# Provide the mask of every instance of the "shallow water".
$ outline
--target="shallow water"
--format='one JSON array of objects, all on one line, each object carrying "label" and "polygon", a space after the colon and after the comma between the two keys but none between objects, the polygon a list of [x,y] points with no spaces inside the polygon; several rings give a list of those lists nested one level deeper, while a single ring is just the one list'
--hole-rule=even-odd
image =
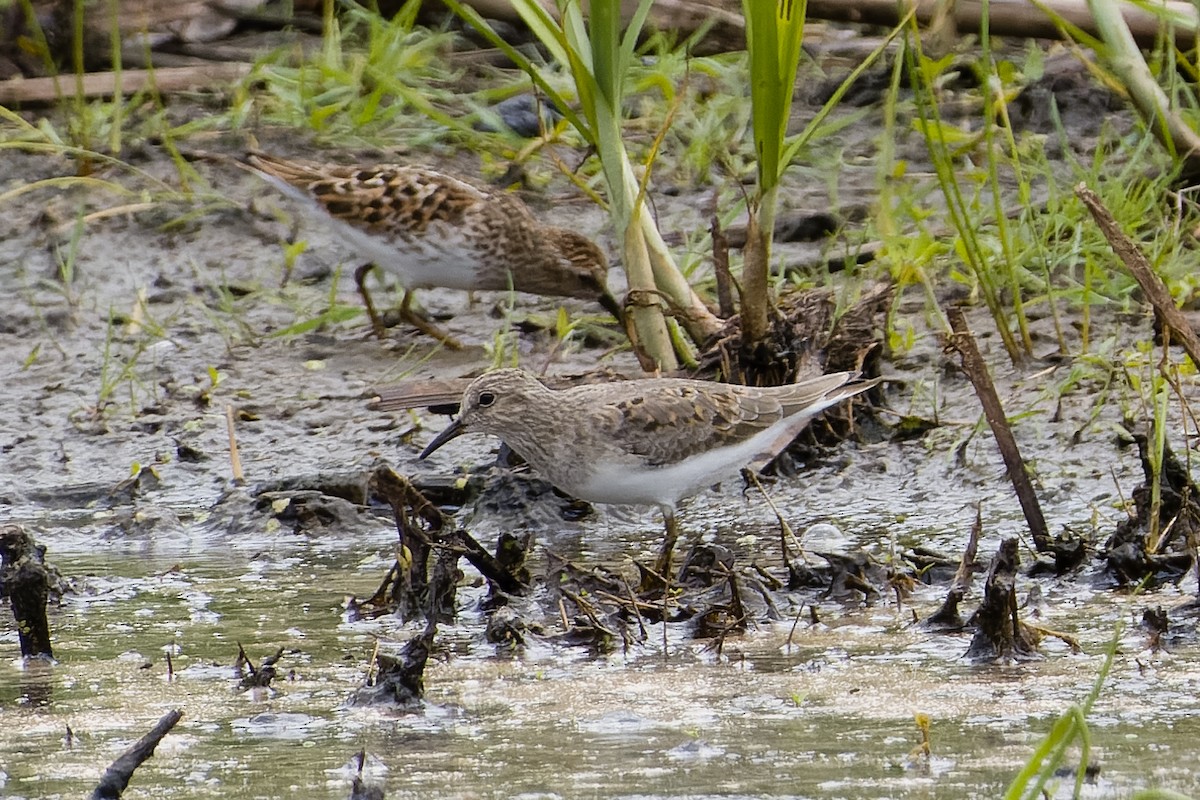
[{"label": "shallow water", "polygon": [[[1131,623],[1144,607],[1183,599],[1175,589],[1142,599],[1093,590],[1080,581],[1040,580],[1048,613],[1039,623],[1078,636],[1084,654],[1048,638],[1041,661],[1011,666],[972,666],[963,659],[967,638],[924,632],[910,625],[913,608],[923,615],[937,607],[943,590],[920,587],[899,610],[891,597],[867,606],[818,600],[821,623],[811,624],[801,595],[777,597],[784,619],[727,639],[720,654],[672,629],[664,656],[661,626],[650,626],[645,644],[601,657],[535,642],[516,655],[482,643],[471,569],[459,594],[460,622],[442,627],[426,675],[427,705],[416,714],[346,707],[345,701],[362,681],[375,644],[401,641],[416,630],[391,618],[347,623],[342,610],[347,595],[369,596],[388,567],[394,534],[385,519],[372,534],[330,537],[274,531],[229,542],[197,522],[158,543],[121,541],[99,550],[67,533],[40,537],[77,590],[53,615],[57,665],[0,663],[0,755],[6,797],[79,797],[94,785],[104,767],[170,708],[183,709],[184,719],[136,774],[126,797],[346,797],[354,752],[368,751],[368,772],[385,785],[388,797],[995,797],[1003,790],[1058,714],[1088,693],[1118,620]],[[1091,719],[1094,763],[1102,770],[1085,797],[1121,797],[1135,787],[1158,785],[1194,793],[1200,786],[1189,764],[1200,723],[1194,636],[1187,636],[1169,652],[1150,653],[1137,626],[1126,624],[1112,675]],[[772,491],[780,506],[808,504],[792,523],[817,522],[810,548],[833,551],[873,541],[881,558],[908,539],[929,539],[949,549],[966,534],[950,507],[938,540],[929,516],[899,506],[888,518],[887,472],[853,476],[857,494],[875,499],[839,517],[832,487],[850,473],[828,466],[809,473],[804,492],[793,498],[796,483],[782,481]],[[692,535],[716,537],[767,568],[778,568],[777,536],[766,509],[732,492],[698,498],[682,517]],[[539,532],[544,545],[610,566],[658,543],[653,515],[617,512]],[[238,693],[232,665],[240,641],[255,663],[284,647],[273,693]],[[932,759],[917,757],[916,713],[930,714]],[[8,632],[0,645],[15,653],[16,633]],[[896,459],[908,459],[903,447],[884,445]],[[998,537],[987,535],[980,551],[989,554]],[[175,675],[167,679],[166,651],[171,651]]]}]

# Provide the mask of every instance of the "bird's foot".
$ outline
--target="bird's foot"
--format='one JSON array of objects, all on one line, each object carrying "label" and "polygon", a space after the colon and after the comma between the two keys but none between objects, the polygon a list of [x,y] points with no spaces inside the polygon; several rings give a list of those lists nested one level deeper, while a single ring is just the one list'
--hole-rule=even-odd
[{"label": "bird's foot", "polygon": [[652,568],[642,568],[639,588],[644,592],[667,589],[672,579],[673,568],[672,564],[673,550],[678,537],[678,528],[674,517],[670,516],[665,519],[666,532],[658,555]]},{"label": "bird's foot", "polygon": [[[401,320],[453,350],[463,350],[463,345],[451,335],[428,320],[411,307],[412,292],[406,292],[397,313]],[[354,274],[356,285],[371,323],[374,335],[381,340],[387,338],[387,326],[375,306],[365,283],[366,277],[375,265],[368,263],[358,267]]]},{"label": "bird's foot", "polygon": [[371,322],[372,330],[377,339],[382,340],[386,338],[386,327],[374,304],[365,282],[367,274],[374,268],[374,264],[368,263],[360,266],[355,270],[354,277],[358,292],[362,300],[367,314]]},{"label": "bird's foot", "polygon": [[462,350],[464,345],[450,334],[411,309],[402,307],[400,311],[401,317],[405,322],[414,327],[419,331],[435,339],[451,350]]}]

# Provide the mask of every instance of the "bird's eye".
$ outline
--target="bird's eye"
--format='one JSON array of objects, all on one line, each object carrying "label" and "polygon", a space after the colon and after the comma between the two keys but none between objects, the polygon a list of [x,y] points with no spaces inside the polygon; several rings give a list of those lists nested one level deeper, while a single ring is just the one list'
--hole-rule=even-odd
[{"label": "bird's eye", "polygon": [[478,404],[481,407],[490,407],[495,401],[495,395],[490,392],[484,392],[479,395]]}]

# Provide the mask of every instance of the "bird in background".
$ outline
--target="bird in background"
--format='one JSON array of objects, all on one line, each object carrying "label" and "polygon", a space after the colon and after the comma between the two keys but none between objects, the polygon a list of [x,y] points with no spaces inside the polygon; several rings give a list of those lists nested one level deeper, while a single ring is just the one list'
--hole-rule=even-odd
[{"label": "bird in background", "polygon": [[405,290],[399,312],[406,322],[452,347],[461,346],[411,308],[412,290],[437,287],[466,290],[513,290],[541,295],[592,299],[621,321],[623,308],[607,290],[608,260],[594,241],[574,230],[542,224],[523,201],[511,193],[483,187],[445,172],[421,166],[397,165],[347,166],[288,160],[256,152],[246,157],[246,166],[295,200],[365,262],[354,271],[356,284],[377,336],[384,336],[384,326],[364,281],[374,266],[391,273]]}]

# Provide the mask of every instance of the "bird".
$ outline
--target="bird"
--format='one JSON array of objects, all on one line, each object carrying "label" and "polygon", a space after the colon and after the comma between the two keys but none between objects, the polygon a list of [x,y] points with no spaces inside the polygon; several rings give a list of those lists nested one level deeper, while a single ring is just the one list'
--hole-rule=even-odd
[{"label": "bird", "polygon": [[405,290],[400,309],[402,319],[454,348],[459,344],[411,309],[412,290],[436,287],[467,290],[514,290],[533,294],[592,299],[621,321],[623,308],[607,290],[607,258],[596,243],[576,230],[542,224],[519,198],[508,192],[486,188],[444,171],[416,165],[382,164],[367,166],[344,166],[285,159],[254,151],[247,156],[243,165],[301,204],[365,261],[355,272],[355,280],[376,335],[382,337],[385,330],[364,283],[373,266],[393,274]]},{"label": "bird", "polygon": [[462,396],[459,415],[426,446],[418,458],[425,459],[449,441],[465,433],[494,434],[560,491],[589,502],[655,506],[661,510],[667,535],[655,569],[661,577],[670,572],[670,554],[678,535],[676,511],[680,501],[737,474],[749,463],[760,468],[781,451],[821,411],[878,384],[880,380],[858,380],[854,372],[834,372],[775,387],[754,387],[692,379],[665,377],[625,380],[553,390],[524,370],[509,368],[486,372],[468,385]]}]

